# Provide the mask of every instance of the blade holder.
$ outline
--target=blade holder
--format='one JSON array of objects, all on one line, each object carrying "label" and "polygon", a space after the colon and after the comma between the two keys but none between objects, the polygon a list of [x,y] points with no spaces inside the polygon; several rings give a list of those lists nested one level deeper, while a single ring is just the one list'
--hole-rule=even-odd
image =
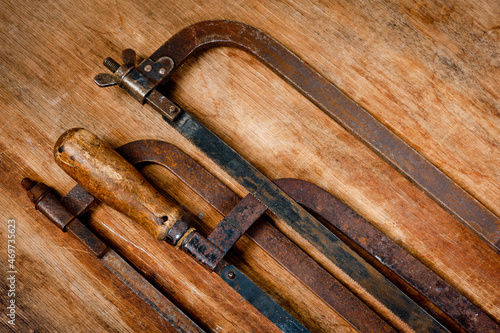
[{"label": "blade holder", "polygon": [[218,224],[208,237],[207,239],[197,232],[190,234],[181,244],[180,248],[191,255],[205,266],[212,270],[218,270],[224,267],[217,267],[223,262],[223,258],[240,237],[247,231],[249,227],[261,217],[265,213],[266,209],[253,195],[248,195],[238,203]]},{"label": "blade holder", "polygon": [[142,104],[146,102],[168,119],[172,121],[180,114],[181,109],[156,90],[157,86],[168,80],[174,67],[174,61],[169,57],[161,57],[156,62],[146,57],[136,68],[136,54],[134,50],[130,49],[125,49],[120,56],[125,64],[121,65],[113,59],[109,57],[105,59],[103,63],[113,74],[106,73],[102,73],[95,75],[94,82],[101,87],[107,87],[117,85],[126,91],[133,97]]},{"label": "blade holder", "polygon": [[[255,57],[289,84],[336,122],[353,135],[414,184],[477,236],[498,253],[500,253],[500,218],[449,177],[390,129],[384,125],[371,114],[349,98],[330,81],[275,39],[261,30],[243,23],[229,20],[211,20],[196,23],[181,30],[171,37],[150,56],[149,60],[158,62],[165,57],[173,59],[174,67],[171,72],[179,68],[187,59],[208,49],[221,46],[238,48]],[[172,121],[183,112],[173,103],[155,89],[146,96],[146,100],[168,120]],[[98,78],[95,81],[102,86],[107,86],[112,79]],[[144,97],[134,95],[135,89],[129,89],[130,93],[143,104]],[[167,82],[165,77],[161,82]]]}]

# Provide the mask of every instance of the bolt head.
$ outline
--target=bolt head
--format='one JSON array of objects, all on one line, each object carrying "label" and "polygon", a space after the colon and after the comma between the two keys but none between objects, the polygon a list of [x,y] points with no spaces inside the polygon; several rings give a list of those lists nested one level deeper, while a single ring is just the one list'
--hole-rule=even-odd
[{"label": "bolt head", "polygon": [[150,72],[152,70],[152,66],[151,65],[147,65],[144,67],[144,71],[146,72]]},{"label": "bolt head", "polygon": [[160,76],[161,75],[165,75],[166,73],[166,69],[164,68],[160,68],[159,71]]}]

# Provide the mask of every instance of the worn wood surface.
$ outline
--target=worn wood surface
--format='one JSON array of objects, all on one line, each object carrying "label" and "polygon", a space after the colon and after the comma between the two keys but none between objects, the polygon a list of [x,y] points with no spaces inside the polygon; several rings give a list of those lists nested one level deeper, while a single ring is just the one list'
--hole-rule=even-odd
[{"label": "worn wood surface", "polygon": [[[45,182],[65,194],[75,183],[53,163],[52,148],[59,135],[71,127],[85,127],[116,146],[133,140],[150,138],[169,141],[179,146],[241,195],[246,192],[168,126],[149,107],[143,107],[117,88],[99,89],[92,81],[94,74],[104,71],[101,60],[108,56],[118,57],[120,50],[132,46],[142,58],[148,56],[175,32],[190,24],[206,19],[225,18],[244,22],[268,32],[338,86],[493,211],[500,215],[500,53],[500,3],[466,0],[450,3],[434,1],[322,2],[302,0],[281,2],[233,1],[211,2],[189,0],[181,1],[123,1],[108,4],[95,1],[0,2],[0,182],[1,186],[0,207],[0,276],[4,282],[7,274],[7,220],[16,219],[17,319],[13,328],[2,314],[0,323],[5,331],[69,332],[76,331],[162,331],[161,322],[85,251],[81,243],[64,234],[34,210],[19,184],[24,176]],[[219,48],[191,60],[174,76],[168,92],[172,99],[189,110],[270,178],[294,177],[313,182],[337,196],[439,274],[495,319],[500,321],[500,257],[407,180],[251,56],[235,49]],[[98,207],[90,223],[112,239],[117,248],[139,262],[148,260],[153,270],[145,272],[166,286],[164,292],[205,328],[214,331],[273,331],[273,327],[216,276],[209,274],[182,253],[152,240],[147,234],[108,208]],[[252,278],[264,285],[313,331],[352,331],[351,327],[251,242],[245,238],[237,244],[238,263]],[[214,226],[220,216],[179,184],[169,182],[172,195],[197,215],[202,213],[208,226]],[[158,185],[169,176],[151,167],[148,171]],[[0,287],[2,306],[8,301],[6,283]]]}]

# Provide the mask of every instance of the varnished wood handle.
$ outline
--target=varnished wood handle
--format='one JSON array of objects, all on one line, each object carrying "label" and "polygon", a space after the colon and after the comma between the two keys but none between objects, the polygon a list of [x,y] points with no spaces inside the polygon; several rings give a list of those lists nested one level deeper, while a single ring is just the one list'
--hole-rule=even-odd
[{"label": "varnished wood handle", "polygon": [[59,138],[55,146],[54,155],[56,163],[83,187],[98,199],[119,211],[137,222],[158,240],[163,240],[174,223],[180,219],[181,211],[158,192],[148,182],[135,168],[105,142],[87,130],[80,128],[76,128],[67,131]]}]

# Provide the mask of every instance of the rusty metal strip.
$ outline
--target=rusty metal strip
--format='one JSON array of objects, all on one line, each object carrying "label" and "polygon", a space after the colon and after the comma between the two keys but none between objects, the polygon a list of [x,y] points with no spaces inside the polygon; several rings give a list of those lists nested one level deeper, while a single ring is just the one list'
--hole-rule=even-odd
[{"label": "rusty metal strip", "polygon": [[308,333],[309,331],[304,327],[292,316],[288,313],[268,295],[265,293],[247,277],[232,265],[226,265],[221,271],[220,275],[224,281],[240,294],[244,298],[272,322],[282,331],[285,333]]},{"label": "rusty metal strip", "polygon": [[187,332],[200,333],[204,331],[171,302],[159,291],[119,255],[115,252],[111,250],[106,253],[100,260],[104,265],[151,307],[160,314],[163,319],[167,321],[165,329],[169,330],[173,329],[178,332]]},{"label": "rusty metal strip", "polygon": [[[105,243],[92,233],[85,224],[78,219],[94,202],[94,197],[78,185],[73,188],[64,198],[60,199],[55,190],[42,183],[37,183],[25,177],[22,182],[22,186],[26,189],[31,201],[35,204],[36,209],[40,211],[63,231],[68,231],[77,238],[97,257],[100,262],[114,274],[137,295],[160,315],[165,329],[169,331],[196,333],[204,333],[193,321],[171,302],[142,276],[119,255],[107,247]],[[69,220],[68,224],[59,222]]]},{"label": "rusty metal strip", "polygon": [[[281,233],[266,221],[262,221],[249,230],[248,235],[260,246],[278,261],[283,263],[284,267],[301,280],[315,293],[334,309],[354,327],[363,332],[394,332],[394,330],[366,305],[348,290],[338,281]],[[241,199],[220,181],[187,155],[172,144],[160,141],[150,140],[142,140],[129,143],[115,150],[132,164],[149,163],[161,165],[169,170],[223,215],[228,215]],[[269,237],[272,242],[268,242]]]},{"label": "rusty metal strip", "polygon": [[224,218],[216,227],[209,236],[207,239],[217,246],[226,254],[229,250],[236,242],[247,230],[247,229],[265,213],[266,209],[259,201],[249,194],[239,202]]},{"label": "rusty metal strip", "polygon": [[[360,106],[354,102],[324,77],[276,40],[260,30],[242,23],[226,20],[199,22],[182,30],[173,36],[163,45],[151,55],[150,60],[157,61],[165,56],[171,58],[174,63],[173,71],[178,68],[192,55],[208,48],[220,46],[229,46],[241,49],[256,57],[343,127],[366,145],[417,186],[442,207],[496,251],[500,253],[500,219],[475,198],[453,181],[440,170]],[[165,84],[170,76],[166,76],[160,84]]]},{"label": "rusty metal strip", "polygon": [[[380,263],[391,268],[393,273],[384,272],[391,280],[401,287],[418,291],[414,298],[423,306],[432,311],[433,306],[431,302],[435,303],[444,313],[437,311],[432,312],[453,331],[460,331],[464,328],[470,331],[486,331],[499,332],[500,328],[493,320],[444,281],[365,220],[329,193],[314,185],[303,181],[292,179],[283,179],[274,181],[293,198],[318,214],[328,223],[336,227],[367,254],[373,258],[380,258],[379,265],[372,261],[382,271]],[[261,221],[248,230],[247,235],[302,281],[313,291],[335,309],[361,331],[383,331],[375,327],[372,321],[373,313],[364,306],[348,308],[352,305],[356,305],[356,298],[351,295],[328,273],[267,222]],[[226,202],[235,205],[240,199],[221,182],[192,159],[174,146],[160,141],[145,140],[130,143],[119,148],[118,152],[132,163],[148,162],[162,165],[178,176],[183,182],[200,195],[218,211],[225,216],[231,211]],[[404,284],[399,283],[398,279],[403,280]],[[368,260],[368,255],[362,255]]]},{"label": "rusty metal strip", "polygon": [[66,208],[76,216],[80,216],[84,214],[92,207],[96,200],[91,194],[84,189],[81,185],[78,184],[72,188],[66,195],[61,198],[61,201]]}]

